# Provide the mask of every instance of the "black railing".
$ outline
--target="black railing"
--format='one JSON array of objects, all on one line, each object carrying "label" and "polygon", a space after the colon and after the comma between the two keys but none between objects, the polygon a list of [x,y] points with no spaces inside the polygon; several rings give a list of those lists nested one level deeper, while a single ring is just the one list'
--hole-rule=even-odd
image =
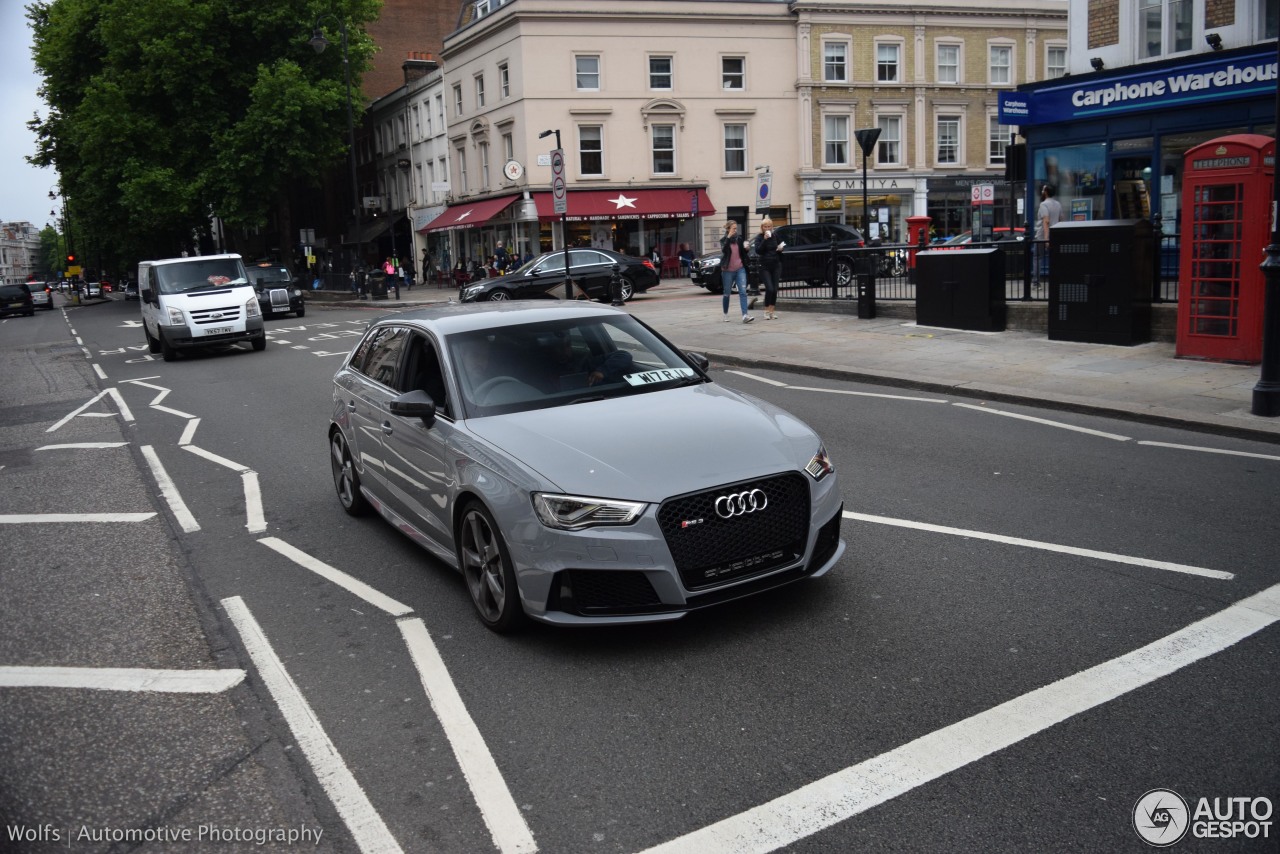
[{"label": "black railing", "polygon": [[[888,244],[853,250],[841,250],[841,254],[854,257],[854,276],[834,275],[830,264],[823,279],[781,281],[779,287],[779,299],[802,300],[856,300],[860,281],[865,285],[867,275],[874,277],[875,299],[882,301],[913,301],[916,297],[914,259],[921,247],[913,244]],[[935,244],[923,248],[938,251],[995,248],[1004,255],[1007,301],[1037,302],[1048,300],[1048,277],[1038,262],[1042,252],[1048,253],[1048,242],[1027,239],[969,243],[946,246]],[[1153,253],[1153,303],[1174,303],[1178,301],[1179,273],[1179,236],[1175,234],[1159,234],[1159,250]]]}]

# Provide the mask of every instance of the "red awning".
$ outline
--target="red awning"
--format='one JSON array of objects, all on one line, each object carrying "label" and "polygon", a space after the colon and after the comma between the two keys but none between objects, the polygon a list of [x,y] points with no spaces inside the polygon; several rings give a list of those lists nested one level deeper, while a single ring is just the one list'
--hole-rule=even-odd
[{"label": "red awning", "polygon": [[432,231],[450,230],[477,227],[482,225],[512,204],[520,196],[512,195],[450,205],[442,214],[418,230],[420,234]]},{"label": "red awning", "polygon": [[[583,190],[568,192],[568,210],[565,218],[570,221],[667,218],[711,215],[717,213],[704,188],[676,188],[670,189]],[[550,192],[538,192],[533,194],[539,218],[552,220],[560,218],[554,211],[553,199]]]}]

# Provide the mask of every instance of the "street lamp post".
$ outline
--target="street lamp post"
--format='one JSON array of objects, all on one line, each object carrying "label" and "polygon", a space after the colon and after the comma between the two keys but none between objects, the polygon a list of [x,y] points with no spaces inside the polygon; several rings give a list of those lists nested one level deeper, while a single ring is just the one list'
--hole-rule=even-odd
[{"label": "street lamp post", "polygon": [[[349,150],[348,155],[352,196],[352,201],[354,208],[356,248],[353,269],[358,277],[362,275],[363,253],[361,204],[357,175],[355,142],[347,27],[345,21],[330,13],[325,13],[317,17],[309,43],[318,55],[330,44],[321,31],[321,22],[327,18],[332,19],[337,23],[340,30],[342,55],[346,93],[346,114]],[[360,290],[362,296],[365,286],[361,285]]]},{"label": "street lamp post", "polygon": [[[564,266],[566,279],[565,284],[566,300],[573,300],[573,287],[570,275],[570,260],[567,227],[567,191],[566,189],[564,202],[565,210],[561,212],[562,240],[564,244]],[[561,146],[560,129],[550,129],[539,133],[539,140],[553,134],[556,140],[556,151],[561,158],[563,164],[563,150]],[[553,197],[555,194],[553,186]]]}]

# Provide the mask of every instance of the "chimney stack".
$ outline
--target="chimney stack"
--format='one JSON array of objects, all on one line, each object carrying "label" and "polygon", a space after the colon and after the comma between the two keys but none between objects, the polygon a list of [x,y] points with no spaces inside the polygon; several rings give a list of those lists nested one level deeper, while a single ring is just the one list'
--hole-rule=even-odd
[{"label": "chimney stack", "polygon": [[440,64],[437,58],[432,53],[421,51],[410,51],[402,65],[404,80],[406,84],[424,77],[438,68]]}]

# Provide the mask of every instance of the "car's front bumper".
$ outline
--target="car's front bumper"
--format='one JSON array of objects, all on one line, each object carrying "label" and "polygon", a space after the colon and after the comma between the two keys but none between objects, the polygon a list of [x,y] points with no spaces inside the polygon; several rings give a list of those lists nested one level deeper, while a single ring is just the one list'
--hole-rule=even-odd
[{"label": "car's front bumper", "polygon": [[184,349],[231,344],[255,340],[265,335],[263,319],[259,317],[245,318],[245,330],[220,334],[194,337],[187,326],[158,326],[160,334],[168,345],[176,349]]}]

